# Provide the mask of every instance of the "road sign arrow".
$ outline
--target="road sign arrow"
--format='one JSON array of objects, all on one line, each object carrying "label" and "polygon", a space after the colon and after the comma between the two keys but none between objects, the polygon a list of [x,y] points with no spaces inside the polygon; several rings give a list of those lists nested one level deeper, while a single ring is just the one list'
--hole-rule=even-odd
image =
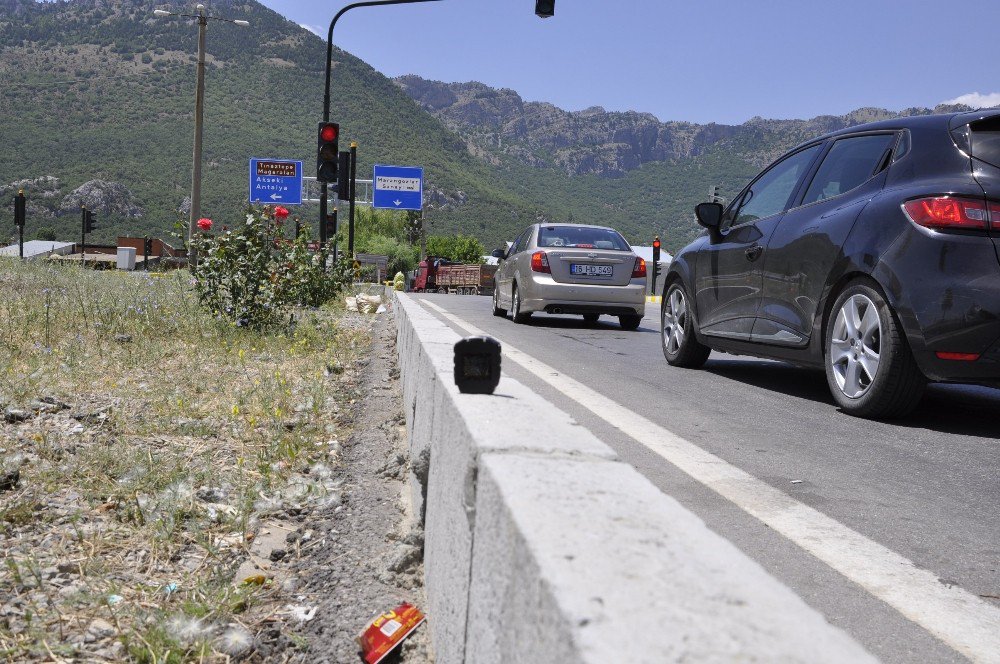
[{"label": "road sign arrow", "polygon": [[282,196],[278,194],[273,194],[270,196],[271,200],[278,200],[282,198]]},{"label": "road sign arrow", "polygon": [[393,201],[394,205],[399,206],[402,204],[402,201],[397,199],[398,200]]}]

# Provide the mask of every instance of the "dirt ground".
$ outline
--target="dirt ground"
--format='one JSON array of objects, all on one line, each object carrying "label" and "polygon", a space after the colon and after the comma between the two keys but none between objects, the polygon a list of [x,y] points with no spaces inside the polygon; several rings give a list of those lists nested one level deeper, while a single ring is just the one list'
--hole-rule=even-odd
[{"label": "dirt ground", "polygon": [[[352,415],[352,435],[341,448],[342,505],[328,506],[305,516],[286,537],[290,548],[300,553],[276,564],[295,587],[295,597],[301,604],[316,608],[315,616],[303,625],[301,632],[309,646],[292,657],[292,661],[341,663],[360,661],[355,636],[376,616],[406,601],[424,610],[422,552],[424,535],[414,523],[408,502],[406,437],[396,351],[394,319],[391,312],[376,317],[372,326],[373,343],[371,357],[362,361],[361,396]],[[418,663],[433,661],[426,623],[420,626],[387,661]]]}]

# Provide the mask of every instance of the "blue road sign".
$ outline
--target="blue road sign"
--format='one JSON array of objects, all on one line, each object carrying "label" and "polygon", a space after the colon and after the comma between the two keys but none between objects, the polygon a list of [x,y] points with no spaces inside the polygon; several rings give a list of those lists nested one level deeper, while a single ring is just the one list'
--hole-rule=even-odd
[{"label": "blue road sign", "polygon": [[302,205],[302,161],[295,161],[274,159],[252,158],[250,162],[249,177],[250,203],[257,203],[295,205]]},{"label": "blue road sign", "polygon": [[419,167],[410,167],[379,165],[374,166],[373,207],[403,210],[422,210],[422,195],[423,169]]}]

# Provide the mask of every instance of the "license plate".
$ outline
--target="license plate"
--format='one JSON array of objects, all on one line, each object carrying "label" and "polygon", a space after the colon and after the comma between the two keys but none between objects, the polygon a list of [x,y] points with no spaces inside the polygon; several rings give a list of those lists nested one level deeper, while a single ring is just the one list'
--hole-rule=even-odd
[{"label": "license plate", "polygon": [[571,275],[580,276],[612,277],[613,273],[613,268],[609,265],[593,265],[571,264],[570,269]]}]

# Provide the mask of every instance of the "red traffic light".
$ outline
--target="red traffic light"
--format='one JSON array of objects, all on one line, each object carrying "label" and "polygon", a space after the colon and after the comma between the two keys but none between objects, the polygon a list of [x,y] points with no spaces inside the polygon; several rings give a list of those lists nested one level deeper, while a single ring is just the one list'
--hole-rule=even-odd
[{"label": "red traffic light", "polygon": [[652,243],[653,248],[657,249],[661,248],[661,243],[659,239],[660,238],[655,238],[653,244]]},{"label": "red traffic light", "polygon": [[339,126],[335,124],[328,124],[321,127],[320,136],[321,140],[327,142],[331,142],[337,139]]}]

